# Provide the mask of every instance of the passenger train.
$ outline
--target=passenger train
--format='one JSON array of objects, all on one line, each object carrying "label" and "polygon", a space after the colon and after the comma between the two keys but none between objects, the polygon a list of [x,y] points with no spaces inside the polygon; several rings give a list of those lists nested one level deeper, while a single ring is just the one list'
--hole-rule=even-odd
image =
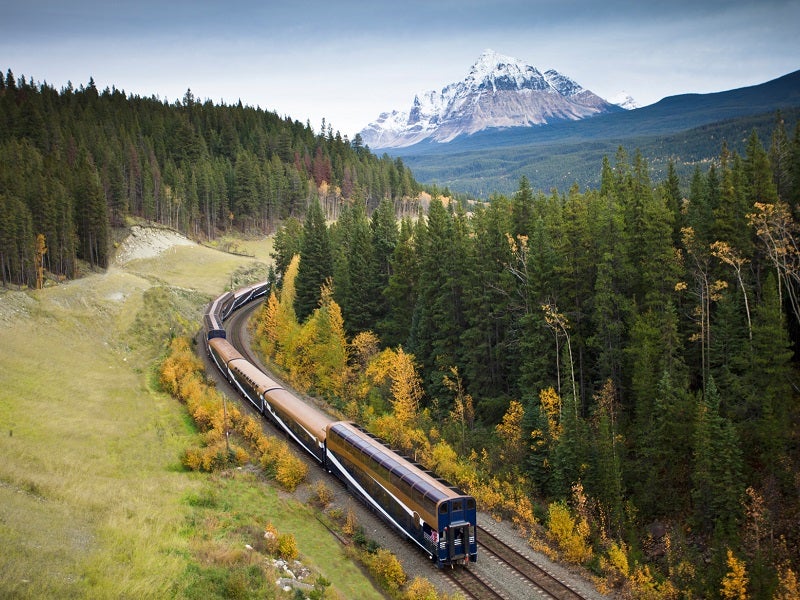
[{"label": "passenger train", "polygon": [[467,564],[477,561],[476,519],[476,500],[421,466],[396,452],[354,423],[335,420],[295,396],[247,360],[227,339],[224,322],[237,309],[269,292],[271,283],[263,282],[237,291],[224,293],[209,304],[204,315],[204,335],[208,353],[221,372],[257,410],[297,443],[325,469],[340,479],[350,491],[362,500],[390,526],[413,542],[441,568],[447,565]]}]

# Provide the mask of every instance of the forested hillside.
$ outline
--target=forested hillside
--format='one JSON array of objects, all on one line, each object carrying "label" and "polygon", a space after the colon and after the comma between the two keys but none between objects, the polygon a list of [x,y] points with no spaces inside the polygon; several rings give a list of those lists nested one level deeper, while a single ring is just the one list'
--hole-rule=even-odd
[{"label": "forested hillside", "polygon": [[671,167],[664,182],[651,182],[644,158],[622,151],[602,162],[600,189],[546,194],[534,192],[524,178],[513,196],[497,196],[471,213],[434,199],[424,220],[396,222],[388,205],[368,216],[360,205],[348,209],[333,226],[326,227],[319,208],[309,211],[305,224],[291,223],[276,235],[277,257],[291,288],[266,304],[259,327],[263,349],[302,387],[324,395],[350,416],[474,493],[483,509],[500,510],[530,532],[536,516],[565,559],[587,565],[605,584],[638,598],[797,598],[800,497],[800,379],[797,352],[800,335],[800,228],[800,128],[790,137],[779,124],[766,147],[754,132],[741,156],[722,146],[718,158],[682,182]]},{"label": "forested hillside", "polygon": [[71,84],[62,90],[21,77],[17,80],[9,68],[5,78],[0,77],[0,269],[3,283],[34,285],[39,255],[43,256],[44,268],[55,275],[74,277],[80,260],[91,266],[106,267],[111,247],[111,227],[122,224],[128,215],[161,223],[200,239],[211,239],[232,226],[243,232],[271,232],[282,218],[303,215],[310,198],[319,199],[329,218],[335,218],[343,201],[358,200],[373,208],[382,197],[396,201],[399,210],[410,209],[420,188],[400,159],[375,156],[356,139],[351,142],[324,124],[316,134],[310,125],[241,104],[230,106],[198,101],[189,90],[179,102],[133,96],[116,89],[97,90],[93,81],[75,90]]}]

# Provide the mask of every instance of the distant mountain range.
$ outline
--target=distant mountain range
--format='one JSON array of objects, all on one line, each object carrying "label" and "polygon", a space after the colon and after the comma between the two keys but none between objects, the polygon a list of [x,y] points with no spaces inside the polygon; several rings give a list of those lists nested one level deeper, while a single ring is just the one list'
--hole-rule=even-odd
[{"label": "distant mountain range", "polygon": [[686,94],[668,97],[654,104],[631,110],[623,110],[603,100],[593,117],[578,120],[554,119],[538,126],[485,127],[466,135],[449,136],[449,143],[441,143],[433,136],[423,136],[414,144],[384,150],[390,155],[402,158],[418,180],[481,196],[496,192],[505,193],[516,188],[521,175],[526,174],[534,188],[549,191],[553,186],[563,189],[577,182],[581,187],[597,185],[603,155],[612,156],[621,145],[630,153],[640,149],[657,177],[669,159],[686,172],[694,165],[718,157],[723,139],[733,149],[740,152],[748,135],[756,128],[765,146],[774,127],[776,111],[781,110],[790,136],[800,113],[800,70],[776,79],[759,85],[710,94]]},{"label": "distant mountain range", "polygon": [[[400,148],[411,146],[424,141],[447,143],[461,136],[501,128],[538,126],[565,121],[574,121],[609,113],[622,112],[623,108],[602,98],[581,86],[570,78],[552,69],[544,72],[517,59],[487,49],[480,56],[464,80],[447,85],[440,91],[429,91],[416,95],[410,110],[385,112],[359,133],[365,143],[374,149]],[[627,108],[635,106],[634,100],[625,94],[618,101]]]}]

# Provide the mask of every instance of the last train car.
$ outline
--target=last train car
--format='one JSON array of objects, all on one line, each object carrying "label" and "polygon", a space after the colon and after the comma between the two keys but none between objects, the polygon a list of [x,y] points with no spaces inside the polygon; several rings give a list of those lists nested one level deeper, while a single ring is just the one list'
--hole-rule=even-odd
[{"label": "last train car", "polygon": [[334,422],[328,426],[326,441],[326,467],[346,482],[347,486],[364,500],[386,521],[421,547],[440,568],[446,565],[463,564],[477,561],[476,524],[476,504],[474,498],[450,486],[419,466],[389,449],[371,435],[350,422]]}]

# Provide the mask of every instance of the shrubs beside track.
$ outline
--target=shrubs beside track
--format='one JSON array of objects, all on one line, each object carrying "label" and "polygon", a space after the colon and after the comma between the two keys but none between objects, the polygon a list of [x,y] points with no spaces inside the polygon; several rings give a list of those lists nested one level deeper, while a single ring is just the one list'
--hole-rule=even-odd
[{"label": "shrubs beside track", "polygon": [[267,475],[288,491],[293,491],[307,476],[308,466],[292,453],[287,443],[265,434],[259,421],[241,412],[235,404],[226,402],[221,394],[206,381],[203,365],[192,348],[189,338],[177,337],[171,342],[168,355],[160,365],[159,380],[162,388],[185,404],[190,415],[201,432],[203,445],[186,449],[182,463],[191,470],[210,471],[244,465],[250,462],[257,462]]}]

